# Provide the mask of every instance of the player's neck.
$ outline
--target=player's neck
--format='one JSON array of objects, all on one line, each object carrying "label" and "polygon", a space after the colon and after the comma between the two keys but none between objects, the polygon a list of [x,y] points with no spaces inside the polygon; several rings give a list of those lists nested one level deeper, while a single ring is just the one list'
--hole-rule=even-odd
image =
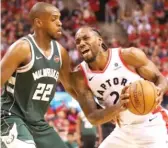
[{"label": "player's neck", "polygon": [[96,60],[93,62],[89,63],[89,65],[90,69],[96,71],[100,71],[104,70],[105,66],[106,67],[108,60],[108,56],[109,52],[107,51],[103,52],[100,52],[97,56]]},{"label": "player's neck", "polygon": [[51,43],[50,45],[51,39],[46,37],[47,36],[43,36],[45,35],[39,32],[36,32],[36,34],[35,32],[33,36],[35,41],[39,47],[43,50],[50,50],[51,48]]}]

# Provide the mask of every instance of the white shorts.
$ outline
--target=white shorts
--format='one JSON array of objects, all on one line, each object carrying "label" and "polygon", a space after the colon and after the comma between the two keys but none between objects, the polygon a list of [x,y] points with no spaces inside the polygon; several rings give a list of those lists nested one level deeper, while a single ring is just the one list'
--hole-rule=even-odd
[{"label": "white shorts", "polygon": [[167,132],[166,125],[161,116],[158,115],[157,118],[156,118],[151,121],[146,121],[140,124],[124,125],[120,127],[116,127],[112,133],[103,141],[99,147],[100,148],[168,148],[168,146],[166,146]]}]

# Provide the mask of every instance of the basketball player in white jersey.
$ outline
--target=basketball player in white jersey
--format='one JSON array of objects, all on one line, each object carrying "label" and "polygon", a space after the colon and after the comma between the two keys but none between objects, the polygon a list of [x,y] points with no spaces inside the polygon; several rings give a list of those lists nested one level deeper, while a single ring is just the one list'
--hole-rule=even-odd
[{"label": "basketball player in white jersey", "polygon": [[[120,102],[120,98],[121,90],[124,94],[123,88],[128,85],[132,82],[142,79],[146,79],[154,83],[158,88],[158,98],[156,100],[159,104],[162,100],[163,94],[167,91],[168,87],[167,81],[162,75],[156,67],[146,56],[141,50],[133,47],[124,49],[121,48],[107,49],[105,45],[101,36],[98,31],[92,28],[88,27],[81,27],[77,32],[75,37],[76,41],[76,46],[83,58],[85,60],[79,65],[74,74],[75,78],[79,81],[74,83],[76,91],[84,95],[78,95],[81,97],[79,101],[80,105],[82,104],[81,98],[87,102],[83,102],[82,108],[87,118],[88,112],[88,106],[92,106],[93,102],[90,99],[90,104],[84,99],[87,98],[89,100],[92,93],[95,97],[95,101],[104,108],[108,108],[110,106],[116,106]],[[99,148],[167,148],[166,143],[167,130],[166,129],[166,124],[160,112],[153,114],[151,113],[143,116],[139,116],[134,114],[130,112],[127,109],[123,111],[118,111],[120,119],[120,128],[117,124],[115,129],[102,143]],[[102,123],[107,122],[106,117],[110,115],[108,114],[98,116],[102,119]],[[95,122],[90,118],[87,119],[93,124],[100,124],[100,122]],[[83,71],[84,76],[80,76]],[[114,118],[118,114],[114,114]]]}]

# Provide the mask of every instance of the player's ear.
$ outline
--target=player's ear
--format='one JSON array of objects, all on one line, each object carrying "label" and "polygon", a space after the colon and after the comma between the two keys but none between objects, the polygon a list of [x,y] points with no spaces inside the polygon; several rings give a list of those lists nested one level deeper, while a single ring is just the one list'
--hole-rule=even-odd
[{"label": "player's ear", "polygon": [[39,18],[35,18],[34,21],[35,26],[40,27],[42,27],[43,23],[42,22]]}]

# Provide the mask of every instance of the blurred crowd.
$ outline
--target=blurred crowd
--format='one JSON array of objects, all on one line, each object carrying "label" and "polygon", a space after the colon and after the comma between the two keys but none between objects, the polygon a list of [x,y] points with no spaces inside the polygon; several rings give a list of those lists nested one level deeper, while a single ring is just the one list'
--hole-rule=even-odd
[{"label": "blurred crowd", "polygon": [[71,140],[74,145],[75,141],[77,141],[76,128],[78,113],[77,109],[73,108],[68,108],[64,105],[61,106],[57,108],[52,108],[50,107],[47,112],[45,118],[51,126],[53,126],[62,139],[66,142],[69,141],[71,142]]},{"label": "blurred crowd", "polygon": [[[97,23],[102,20],[106,23],[112,23],[116,22],[122,25],[126,33],[127,31],[129,45],[137,47],[143,50],[151,59],[158,67],[164,75],[168,77],[168,0],[129,0],[124,4],[124,0],[104,0],[104,6],[103,12],[99,1],[100,0],[76,0],[73,8],[69,9],[63,0],[12,0],[10,1],[2,0],[2,8],[1,12],[2,16],[1,21],[1,25],[2,29],[1,34],[1,49],[2,57],[6,50],[11,44],[19,38],[33,32],[28,18],[28,14],[30,9],[35,2],[40,1],[44,1],[49,2],[57,6],[61,12],[61,18],[63,26],[63,37],[59,41],[69,52],[69,54],[72,60],[72,66],[76,65],[82,60],[79,54],[75,48],[74,36],[79,27],[83,25],[89,25],[98,28]],[[114,38],[109,42],[108,36],[105,36],[104,38],[109,47],[120,47],[120,41]],[[100,18],[100,14],[99,11],[101,11],[101,15],[104,11],[104,19]],[[62,88],[58,88],[58,91],[63,89]],[[100,30],[101,33],[101,27]]]},{"label": "blurred crowd", "polygon": [[[122,0],[106,0],[104,14],[105,12],[105,22],[108,23],[119,22],[123,27],[127,33],[130,46],[135,46],[143,50],[147,54],[163,73],[166,76],[168,76],[168,0],[136,0],[134,5],[128,7],[125,3],[125,8],[122,4]],[[75,65],[81,61],[81,57],[75,48],[74,36],[79,27],[83,25],[90,25],[96,27],[97,18],[100,7],[100,2],[97,0],[77,0],[74,8],[70,10],[67,6],[65,6],[62,0],[44,0],[57,6],[61,12],[61,18],[64,30],[63,35],[59,42],[67,49],[72,60],[72,64]],[[2,55],[11,44],[16,40],[21,37],[33,32],[28,18],[28,14],[30,9],[34,3],[41,0],[14,0],[8,1],[2,0],[2,6],[1,15],[2,13],[1,24],[2,30],[1,47]],[[112,42],[106,42],[111,47],[120,47],[120,42],[114,38]],[[104,38],[107,39],[107,37]]]},{"label": "blurred crowd", "polygon": [[[80,56],[75,47],[74,35],[79,28],[84,25],[89,25],[97,28],[101,31],[101,27],[97,25],[100,22],[106,24],[111,24],[115,23],[120,24],[127,35],[127,39],[130,46],[134,46],[139,48],[143,50],[147,55],[158,67],[164,76],[168,78],[168,0],[127,0],[127,4],[124,0],[79,0],[69,1],[71,3],[71,8],[68,7],[68,1],[61,0],[9,0],[11,1],[2,0],[1,3],[2,7],[1,8],[1,55],[3,56],[10,45],[15,41],[23,36],[33,32],[28,18],[28,14],[31,7],[38,1],[43,1],[51,3],[59,8],[61,12],[61,18],[63,26],[63,37],[59,41],[69,52],[69,54],[72,60],[72,66],[76,65],[82,60]],[[79,146],[79,136],[76,132],[77,124],[79,113],[75,108],[67,109],[64,105],[59,108],[55,109],[49,109],[46,118],[50,124],[54,126],[56,130],[65,141],[69,141],[71,143],[68,143],[69,147],[77,147],[77,143]],[[109,42],[108,40],[109,36],[104,36],[105,41],[109,47],[118,47],[122,46],[119,39],[114,38]],[[64,91],[64,90],[61,84],[59,84],[56,91]],[[102,138],[101,134],[96,136],[97,143]],[[168,108],[168,102],[163,102],[164,107]],[[75,144],[74,141],[78,141]],[[111,29],[109,26],[109,30]]]},{"label": "blurred crowd", "polygon": [[168,76],[168,1],[166,0],[155,0],[153,4],[149,1],[140,1],[139,5],[136,5],[131,14],[127,13],[127,10],[123,16],[122,16],[120,21],[127,32],[129,41],[131,45],[131,46],[135,46],[143,50],[158,67],[167,78]]},{"label": "blurred crowd", "polygon": [[112,132],[115,126],[115,125],[111,123],[107,123],[100,126],[93,126],[87,119],[82,111],[74,107],[69,107],[64,104],[62,104],[62,105],[56,108],[50,107],[49,108],[45,116],[45,119],[49,124],[51,127],[52,125],[59,135],[67,145],[70,148],[97,148],[103,140],[104,139]]}]

